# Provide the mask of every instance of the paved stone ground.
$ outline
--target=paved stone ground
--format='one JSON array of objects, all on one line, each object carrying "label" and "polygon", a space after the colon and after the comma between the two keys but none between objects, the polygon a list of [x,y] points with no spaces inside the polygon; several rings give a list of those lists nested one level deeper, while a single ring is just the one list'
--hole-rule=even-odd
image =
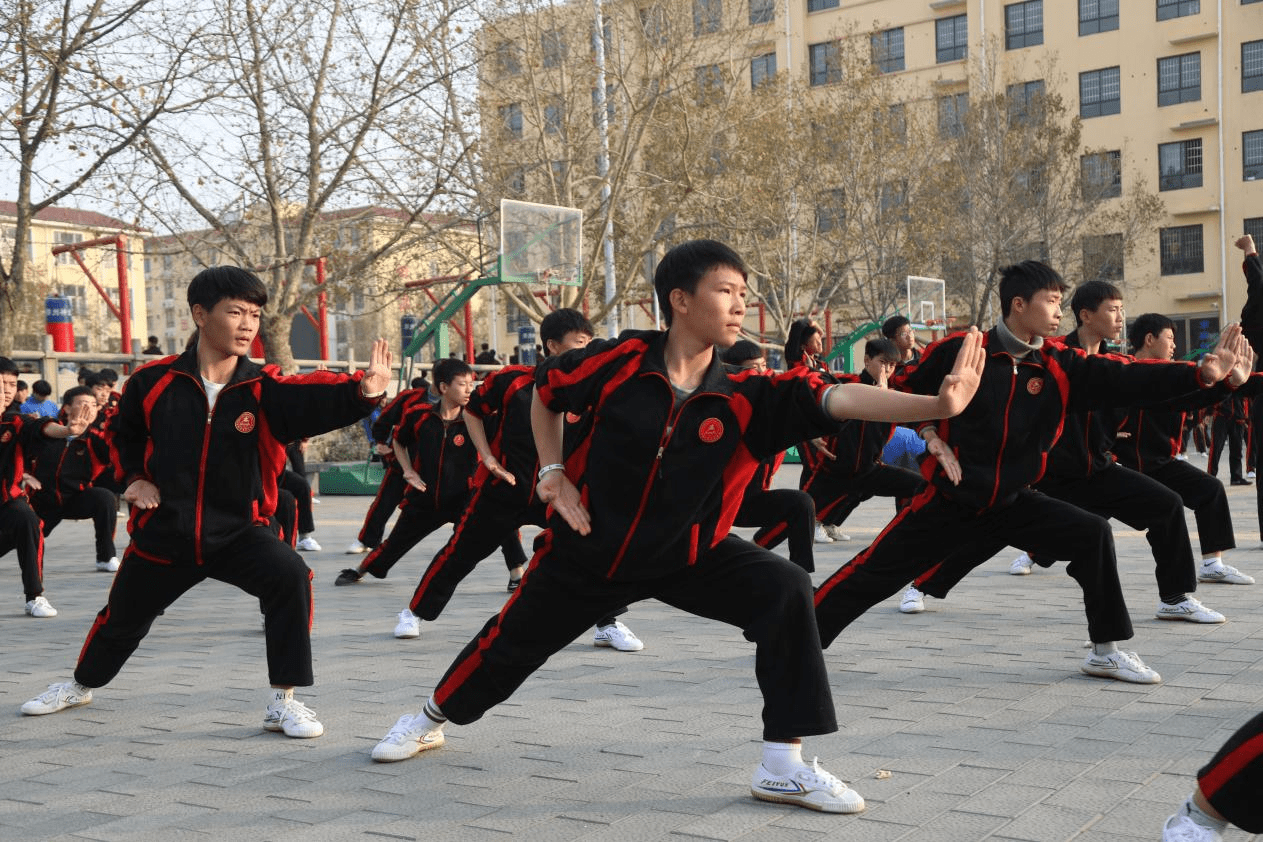
[{"label": "paved stone ground", "polygon": [[[322,739],[295,741],[260,729],[266,683],[259,615],[252,599],[216,582],[203,583],[165,613],[121,675],[86,707],[42,718],[21,717],[17,706],[68,674],[110,578],[92,568],[89,523],[64,523],[47,542],[47,593],[61,614],[39,621],[21,614],[15,565],[4,568],[11,609],[0,617],[0,661],[0,839],[183,840],[413,839],[440,840],[807,840],[1150,840],[1191,786],[1193,773],[1238,725],[1263,708],[1263,586],[1206,586],[1199,595],[1230,618],[1222,627],[1152,620],[1157,598],[1146,544],[1135,531],[1117,531],[1124,582],[1137,631],[1133,646],[1165,679],[1159,687],[1130,686],[1080,674],[1086,632],[1079,592],[1061,567],[1011,578],[1005,552],[922,615],[902,616],[891,599],[858,622],[827,653],[842,731],[809,740],[805,749],[864,795],[869,809],[857,817],[832,816],[753,801],[747,792],[761,737],[751,645],[732,629],[651,602],[635,605],[625,620],[648,644],[635,655],[594,648],[586,635],[558,654],[508,702],[469,727],[451,727],[445,748],[399,764],[374,764],[367,753],[401,713],[417,710],[454,654],[504,600],[505,571],[498,556],[487,560],[459,590],[447,613],[412,642],[393,639],[394,618],[446,534],[433,536],[402,561],[390,578],[335,590],[333,583],[369,498],[326,496],[316,512],[323,552],[306,555],[316,574],[316,687],[303,694],[328,728]],[[847,525],[852,542],[817,546],[821,580],[871,540],[893,511],[889,500],[866,503]],[[1253,488],[1230,490],[1240,546],[1231,562],[1263,579]],[[1228,840],[1254,838],[1231,830]]]}]

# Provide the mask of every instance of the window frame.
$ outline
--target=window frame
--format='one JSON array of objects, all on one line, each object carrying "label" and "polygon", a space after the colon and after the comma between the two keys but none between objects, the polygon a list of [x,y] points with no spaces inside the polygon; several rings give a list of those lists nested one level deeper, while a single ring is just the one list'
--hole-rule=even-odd
[{"label": "window frame", "polygon": [[[880,73],[885,74],[903,71],[906,67],[906,60],[904,27],[894,27],[873,33],[870,37],[871,58]],[[897,40],[897,55],[893,50]]]},{"label": "window frame", "polygon": [[[840,46],[835,39],[808,45],[808,57],[809,87],[816,87],[836,84],[842,81],[842,72]],[[818,57],[822,66],[817,67]]]},{"label": "window frame", "polygon": [[[1086,119],[1117,114],[1121,113],[1121,65],[1080,72],[1079,77],[1080,117]],[[1085,98],[1085,82],[1094,82],[1097,93],[1096,99],[1091,103]],[[1112,73],[1113,91],[1115,95],[1112,99],[1105,99],[1104,94],[1107,88],[1107,75]]]},{"label": "window frame", "polygon": [[1200,14],[1200,0],[1156,0],[1156,20],[1160,21]]},{"label": "window frame", "polygon": [[[1242,133],[1242,153],[1243,181],[1256,181],[1263,180],[1263,130],[1251,130]],[[1255,153],[1252,163],[1250,155],[1251,151]],[[1256,146],[1254,150],[1250,150],[1251,145]]]},{"label": "window frame", "polygon": [[[1204,226],[1199,224],[1180,226],[1173,226],[1159,229],[1160,242],[1159,247],[1160,275],[1164,276],[1186,274],[1197,274],[1205,272]],[[1182,253],[1186,247],[1195,247],[1197,253],[1185,257]],[[1168,250],[1171,245],[1177,246],[1177,250],[1174,254]],[[1192,236],[1195,231],[1197,236]]]},{"label": "window frame", "polygon": [[[1005,50],[1013,50],[1042,45],[1044,40],[1043,0],[1020,0],[1020,2],[1005,4],[1004,10]],[[1038,12],[1038,29],[1032,29],[1028,23],[1028,16],[1033,10]],[[1022,18],[1020,31],[1015,31],[1013,25],[1013,16],[1019,12]]]},{"label": "window frame", "polygon": [[[945,18],[935,19],[935,41],[936,63],[941,64],[965,59],[968,55],[968,17],[966,13]],[[950,31],[946,31],[946,25],[950,25]],[[944,45],[945,40],[951,41],[948,45]]]},{"label": "window frame", "polygon": [[[1158,107],[1163,107],[1201,100],[1201,51],[1157,58],[1157,99]],[[1169,66],[1175,62],[1176,73],[1175,78],[1177,83],[1175,87],[1164,86],[1164,64]],[[1186,81],[1186,77],[1194,67],[1196,78],[1195,84]]]},{"label": "window frame", "polygon": [[[1120,0],[1079,0],[1078,8],[1079,37],[1119,30],[1119,8]],[[1095,4],[1095,14],[1091,17],[1084,17],[1092,12],[1086,10],[1091,4]],[[1107,11],[1112,3],[1112,14]],[[1107,7],[1104,11],[1103,6]]]},{"label": "window frame", "polygon": [[[1122,168],[1121,150],[1106,150],[1102,152],[1087,153],[1080,157],[1081,164],[1080,173],[1082,190],[1087,194],[1086,199],[1097,198],[1101,199],[1121,197],[1122,193]],[[1112,170],[1112,175],[1107,184],[1106,177]]]},{"label": "window frame", "polygon": [[[1241,52],[1242,93],[1254,92],[1263,90],[1263,40],[1256,40],[1241,43]],[[1258,55],[1253,57],[1257,71],[1247,75],[1247,63],[1251,57],[1247,55],[1247,47],[1257,51]]]},{"label": "window frame", "polygon": [[[1183,189],[1195,189],[1203,186],[1204,162],[1204,148],[1201,137],[1158,144],[1159,192],[1166,192]],[[1179,151],[1180,169],[1169,173],[1163,171],[1163,158],[1164,150],[1175,150]]]},{"label": "window frame", "polygon": [[[750,75],[751,85],[751,90],[756,90],[760,87],[773,81],[777,72],[776,52],[774,50],[770,52],[751,57]],[[755,70],[761,66],[761,76],[757,75]]]}]

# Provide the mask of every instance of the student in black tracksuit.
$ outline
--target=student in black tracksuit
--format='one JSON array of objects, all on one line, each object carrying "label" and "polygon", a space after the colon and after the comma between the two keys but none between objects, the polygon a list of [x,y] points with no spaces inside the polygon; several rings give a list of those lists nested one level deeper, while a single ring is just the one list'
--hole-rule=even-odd
[{"label": "student in black tracksuit", "polygon": [[[538,494],[553,507],[548,531],[519,588],[454,661],[420,714],[402,717],[372,752],[377,761],[397,761],[442,744],[442,722],[470,723],[507,697],[552,655],[612,607],[652,597],[689,612],[737,625],[756,646],[755,671],[764,696],[764,759],[750,786],[754,796],[837,813],[862,810],[864,800],[818,766],[803,764],[797,737],[835,731],[836,723],[812,609],[810,576],[791,562],[729,534],[743,492],[759,461],[798,441],[829,431],[837,418],[889,416],[896,420],[950,414],[971,395],[980,361],[977,335],[968,341],[961,364],[938,398],[894,394],[854,384],[829,387],[816,375],[727,374],[714,348],[737,340],[745,310],[745,269],[738,255],[715,241],[693,241],[672,248],[658,265],[654,284],[669,326],[667,333],[626,331],[618,340],[597,341],[539,365],[532,415],[541,467]],[[595,412],[592,433],[562,465],[564,413]]]},{"label": "student in black tracksuit", "polygon": [[392,432],[392,447],[408,486],[400,507],[400,515],[386,540],[371,552],[358,567],[343,570],[334,582],[339,586],[357,583],[366,573],[384,579],[391,568],[422,539],[445,524],[459,521],[468,501],[477,455],[468,433],[462,412],[474,388],[474,371],[468,364],[456,359],[438,361],[434,367],[434,380],[440,392],[439,403],[418,402],[406,411]]},{"label": "student in black tracksuit", "polygon": [[[463,579],[498,546],[517,546],[517,530],[524,524],[546,525],[545,505],[534,495],[535,479],[539,466],[530,425],[530,409],[534,378],[534,366],[507,366],[488,376],[475,391],[464,411],[469,436],[478,452],[479,464],[473,493],[449,540],[429,564],[407,607],[398,614],[395,637],[409,639],[420,636],[420,620],[436,620]],[[594,333],[590,322],[576,310],[565,308],[552,312],[540,323],[540,338],[549,356],[586,345]],[[597,621],[593,645],[624,651],[640,651],[644,644],[617,617],[626,611],[624,606]],[[589,420],[585,417],[567,425],[567,439],[573,447],[581,438]],[[505,555],[510,568],[509,592],[519,587],[523,570]]]},{"label": "student in black tracksuit", "polygon": [[370,368],[361,376],[321,371],[287,378],[246,359],[268,292],[256,275],[238,267],[220,266],[199,271],[187,287],[191,313],[198,328],[195,345],[180,356],[164,357],[139,368],[128,380],[118,409],[107,427],[115,473],[131,506],[129,544],[114,579],[107,605],[100,611],[81,650],[72,681],[56,684],[21,707],[27,715],[48,714],[92,701],[92,690],[111,681],[147,634],[155,618],[184,593],[208,577],[231,584],[260,599],[266,615],[266,650],[271,691],[263,727],[294,737],[317,737],[324,730],[312,711],[293,698],[293,687],[313,684],[310,639],[312,573],[293,549],[279,541],[269,524],[277,503],[277,478],[285,461],[285,443],[353,424],[370,411],[388,384],[390,355],[384,340],[374,342]]},{"label": "student in black tracksuit", "polygon": [[428,383],[420,387],[423,378],[414,378],[409,389],[400,392],[382,411],[372,426],[373,445],[376,453],[381,456],[384,474],[378,490],[366,514],[361,530],[346,552],[350,554],[360,554],[374,549],[381,543],[387,522],[402,500],[407,486],[390,444],[390,432],[399,422],[406,411],[419,403],[437,403],[437,396],[430,396]]},{"label": "student in black tracksuit", "polygon": [[[46,538],[62,520],[92,519],[94,528],[96,569],[105,572],[115,572],[119,565],[114,541],[118,511],[117,498],[112,490],[93,484],[101,474],[111,470],[109,446],[104,433],[90,424],[81,436],[47,441],[34,460],[31,472],[41,487],[30,495],[30,504],[42,522],[42,532]],[[61,412],[66,416],[86,413],[94,419],[98,413],[97,405],[89,387],[74,387],[65,393]]]},{"label": "student in black tracksuit", "polygon": [[15,411],[0,414],[0,556],[14,550],[19,565],[25,598],[25,614],[38,618],[54,617],[58,613],[44,596],[43,575],[43,537],[39,518],[29,504],[23,478],[32,455],[40,451],[48,439],[63,439],[68,436],[82,434],[90,421],[90,414],[83,410],[59,424],[48,418],[35,419],[19,415],[14,399],[17,389],[19,369],[8,357],[0,357],[0,407],[15,406]]},{"label": "student in black tracksuit", "polygon": [[[1029,488],[1043,473],[1048,452],[1060,434],[1067,411],[1154,400],[1210,386],[1227,375],[1236,359],[1231,350],[1240,340],[1239,328],[1227,331],[1218,355],[1208,355],[1199,370],[1185,365],[1139,366],[1044,343],[1043,338],[1055,333],[1061,317],[1061,297],[1067,286],[1058,274],[1044,263],[1028,261],[1003,269],[999,293],[1003,318],[985,337],[987,362],[978,394],[960,417],[923,428],[923,435],[946,442],[959,468],[950,476],[938,457],[927,458],[921,467],[931,484],[883,530],[875,542],[821,585],[816,594],[818,622],[825,646],[862,614],[943,559],[943,547],[957,548],[942,564],[975,566],[1012,543],[1070,561],[1067,571],[1082,586],[1093,651],[1081,666],[1085,673],[1143,683],[1156,683],[1161,678],[1132,653],[1119,652],[1116,644],[1133,636],[1118,577],[1112,535],[1105,519]],[[952,336],[933,344],[894,385],[919,393],[932,391],[955,357],[961,338]]]},{"label": "student in black tracksuit", "polygon": [[[1049,496],[1070,503],[1105,518],[1114,518],[1145,533],[1153,554],[1160,601],[1155,616],[1162,619],[1209,623],[1223,623],[1223,615],[1206,607],[1192,595],[1197,586],[1197,570],[1180,496],[1155,480],[1118,464],[1113,455],[1118,427],[1128,411],[1124,408],[1098,408],[1067,414],[1062,433],[1049,453],[1046,474],[1033,488]],[[1089,281],[1076,288],[1070,306],[1078,327],[1065,337],[1048,341],[1092,355],[1101,353],[1104,341],[1117,339],[1123,328],[1123,295],[1115,285],[1102,281]],[[903,600],[907,602],[913,589],[942,599],[966,571],[963,566],[937,568],[913,584]],[[1242,356],[1229,379],[1241,383],[1250,373],[1241,366],[1249,359]],[[1056,559],[1041,557],[1036,562],[1049,567]],[[1219,394],[1223,383],[1207,391]]]},{"label": "student in black tracksuit", "polygon": [[919,362],[921,354],[914,331],[908,318],[901,315],[896,315],[889,318],[882,324],[881,331],[883,336],[894,343],[898,352],[898,360],[896,364],[896,374],[908,366],[914,365]]},{"label": "student in black tracksuit", "polygon": [[[925,480],[917,473],[881,463],[881,454],[896,425],[884,422],[850,420],[840,425],[838,433],[827,441],[835,458],[821,460],[801,488],[813,497],[819,521],[839,528],[851,513],[863,502],[877,496],[896,498],[896,511],[924,488]],[[893,342],[884,338],[867,341],[864,354],[864,369],[859,376],[859,382],[885,388],[897,365],[898,350]]]},{"label": "student in black tracksuit", "polygon": [[[1222,400],[1224,395],[1213,389],[1148,408],[1132,408],[1120,427],[1128,436],[1118,440],[1114,452],[1123,465],[1146,474],[1177,493],[1187,507],[1194,510],[1202,559],[1198,574],[1199,581],[1232,584],[1253,584],[1254,579],[1222,561],[1224,552],[1235,547],[1235,537],[1225,489],[1221,481],[1185,461],[1177,459],[1180,432],[1188,415]],[[1137,360],[1162,361],[1171,359],[1174,353],[1173,323],[1163,315],[1150,313],[1139,316],[1132,325],[1131,337]],[[1252,377],[1240,390],[1252,394],[1259,388],[1259,378]]]},{"label": "student in black tracksuit", "polygon": [[1253,484],[1243,475],[1243,441],[1245,437],[1245,429],[1248,422],[1245,395],[1235,394],[1213,406],[1212,435],[1206,472],[1213,476],[1217,475],[1221,456],[1226,441],[1229,453],[1228,462],[1231,486],[1244,486]]},{"label": "student in black tracksuit", "polygon": [[[737,527],[759,527],[752,539],[756,545],[769,549],[776,548],[783,540],[788,542],[789,559],[809,573],[814,572],[814,531],[816,527],[816,509],[810,495],[795,489],[771,489],[772,478],[783,462],[783,451],[761,461],[745,490],[734,523]],[[736,372],[749,369],[761,374],[768,371],[763,350],[752,341],[743,339],[737,342],[723,353],[723,362]]]}]

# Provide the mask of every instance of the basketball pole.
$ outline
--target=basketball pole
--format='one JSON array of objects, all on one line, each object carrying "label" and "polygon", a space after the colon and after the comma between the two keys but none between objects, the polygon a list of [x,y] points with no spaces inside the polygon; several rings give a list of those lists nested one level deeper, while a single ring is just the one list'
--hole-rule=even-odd
[{"label": "basketball pole", "polygon": [[593,45],[596,58],[597,81],[596,79],[598,128],[600,139],[600,152],[598,158],[598,174],[602,181],[601,189],[602,207],[605,218],[603,237],[604,267],[604,294],[607,307],[606,328],[608,338],[615,339],[619,330],[617,309],[613,304],[616,294],[614,270],[612,210],[610,206],[611,190],[609,179],[609,133],[605,67],[605,51],[602,0],[593,0],[595,24],[593,28]]}]

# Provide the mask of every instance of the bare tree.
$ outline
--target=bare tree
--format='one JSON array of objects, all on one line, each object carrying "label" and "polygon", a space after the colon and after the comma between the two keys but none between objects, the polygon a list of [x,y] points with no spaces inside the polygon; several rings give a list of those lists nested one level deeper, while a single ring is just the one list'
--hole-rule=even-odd
[{"label": "bare tree", "polygon": [[[213,96],[192,120],[160,121],[146,127],[138,151],[154,177],[133,184],[134,194],[153,217],[174,232],[187,228],[190,212],[213,232],[203,237],[205,250],[259,270],[270,292],[261,330],[269,361],[292,368],[289,338],[292,317],[303,305],[315,303],[314,283],[305,261],[322,254],[334,256],[328,289],[341,298],[379,270],[381,262],[422,242],[429,242],[456,223],[460,187],[471,182],[466,173],[475,136],[460,79],[473,57],[468,41],[469,0],[373,0],[351,3],[340,0],[216,0],[200,14],[212,35],[200,40],[204,63],[194,82]],[[352,244],[337,236],[358,223],[355,218],[330,220],[331,211],[359,206],[394,210],[396,220],[389,237]]]},{"label": "bare tree", "polygon": [[183,41],[173,42],[161,65],[139,60],[145,37],[142,20],[152,0],[136,0],[112,4],[99,0],[89,3],[42,3],[35,0],[5,0],[0,57],[0,145],[17,171],[14,249],[0,254],[0,352],[8,353],[13,347],[16,310],[31,303],[26,287],[31,274],[25,243],[29,242],[34,216],[99,180],[113,161],[132,146],[161,115],[190,106],[174,100],[196,32],[187,30]]}]

